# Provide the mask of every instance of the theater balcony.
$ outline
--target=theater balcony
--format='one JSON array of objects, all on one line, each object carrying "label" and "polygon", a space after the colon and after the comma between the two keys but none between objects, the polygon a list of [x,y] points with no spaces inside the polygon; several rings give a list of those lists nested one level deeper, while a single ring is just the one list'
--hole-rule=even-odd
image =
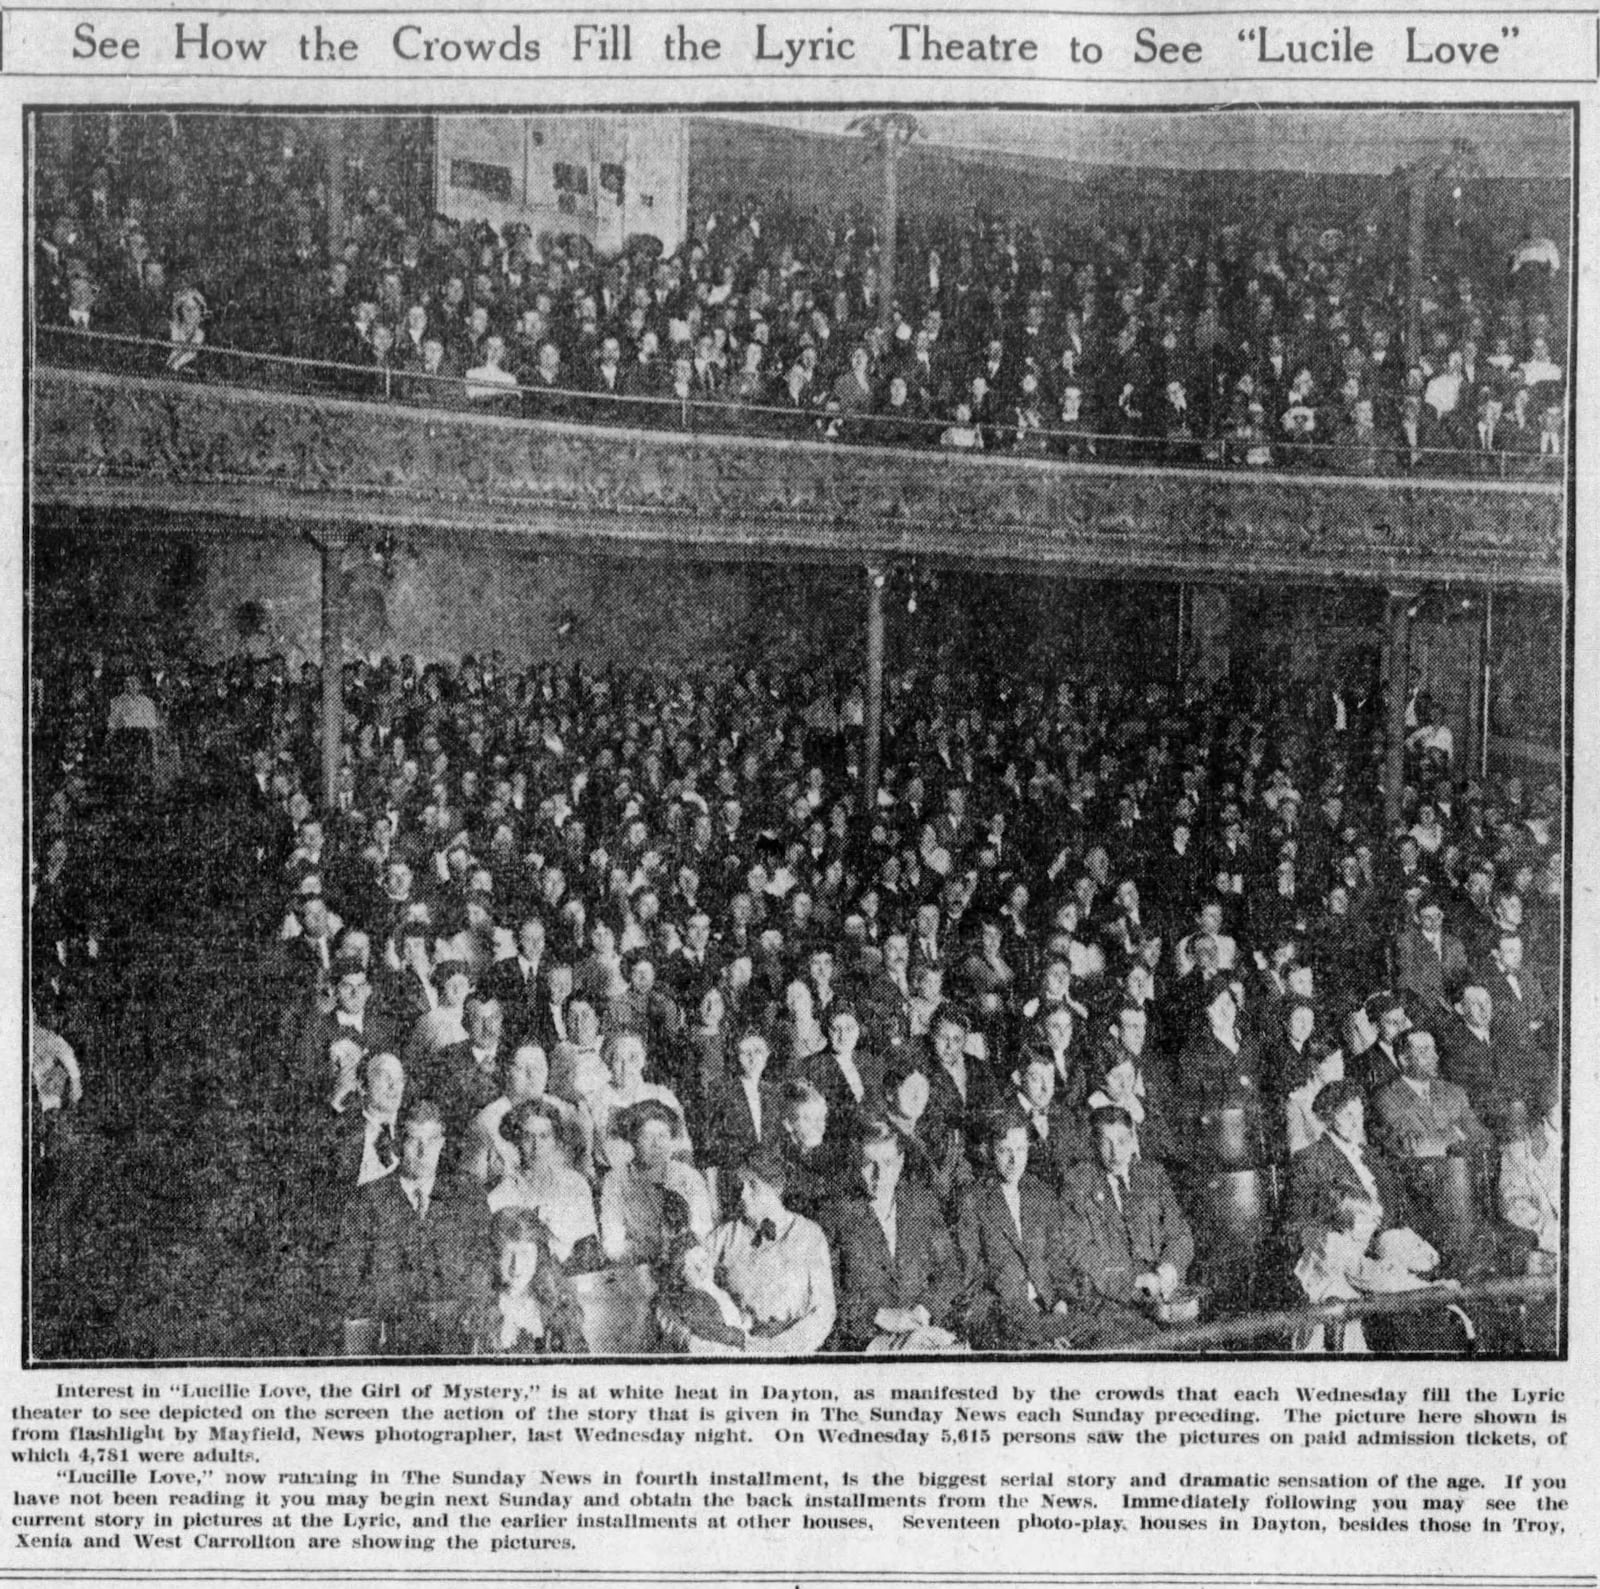
[{"label": "theater balcony", "polygon": [[1564,576],[1564,491],[1560,480],[1369,478],[1317,471],[1174,468],[967,455],[752,436],[553,422],[133,375],[39,364],[32,382],[33,506],[156,529],[261,536],[385,526],[455,536],[508,537],[618,555],[677,554],[706,559],[873,564],[913,559],[930,566],[1031,570],[1100,578],[1409,586],[1459,583],[1489,589],[1559,590]]}]

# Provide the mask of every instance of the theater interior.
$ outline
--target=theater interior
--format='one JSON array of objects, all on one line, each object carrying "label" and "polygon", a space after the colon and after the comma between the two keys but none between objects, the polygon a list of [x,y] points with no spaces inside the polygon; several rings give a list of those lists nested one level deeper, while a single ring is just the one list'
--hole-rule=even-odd
[{"label": "theater interior", "polygon": [[28,1361],[1005,1352],[1554,1354],[1563,1332],[1572,129],[1565,112],[976,112],[431,116],[93,111],[32,115],[27,616],[31,1079],[25,1187]]}]

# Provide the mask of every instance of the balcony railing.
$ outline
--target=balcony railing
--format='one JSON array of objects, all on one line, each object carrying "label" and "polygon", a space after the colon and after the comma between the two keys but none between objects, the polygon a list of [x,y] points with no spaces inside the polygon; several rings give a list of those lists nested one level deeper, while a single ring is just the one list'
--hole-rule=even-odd
[{"label": "balcony railing", "polygon": [[1327,440],[1272,427],[1154,435],[1137,426],[1106,431],[1040,414],[1037,423],[1020,424],[1014,406],[958,425],[951,416],[933,417],[918,407],[843,410],[824,382],[788,403],[639,390],[623,369],[615,391],[575,385],[564,377],[549,384],[518,383],[514,375],[432,372],[406,362],[347,364],[202,344],[182,345],[129,336],[49,326],[36,331],[39,362],[118,373],[256,387],[265,390],[466,411],[488,415],[720,435],[745,436],[1020,457],[1036,461],[1117,463],[1156,467],[1333,473],[1349,476],[1558,481],[1564,476],[1564,436],[1547,452],[1537,423],[1518,428],[1507,416],[1499,426],[1497,446],[1468,449],[1410,442],[1399,430]]},{"label": "balcony railing", "polygon": [[[52,361],[60,348],[41,344],[33,385],[33,498],[39,505],[128,511],[202,527],[270,533],[311,523],[384,523],[454,533],[491,532],[627,549],[692,548],[698,556],[835,560],[884,557],[1146,577],[1283,578],[1303,581],[1438,582],[1555,588],[1564,576],[1563,487],[1559,481],[1404,477],[1331,472],[1322,455],[1296,467],[1239,467],[1196,454],[1190,467],[1158,467],[1146,459],[1099,460],[890,447],[822,438],[813,415],[801,432],[734,434],[698,429],[702,404],[632,406],[612,399],[575,417],[524,419],[522,398],[435,406],[421,387],[398,402],[295,391],[295,385],[341,373],[280,360],[279,391],[249,383],[68,368]],[[563,404],[596,403],[595,394],[562,393]],[[221,353],[210,370],[229,373]]]}]

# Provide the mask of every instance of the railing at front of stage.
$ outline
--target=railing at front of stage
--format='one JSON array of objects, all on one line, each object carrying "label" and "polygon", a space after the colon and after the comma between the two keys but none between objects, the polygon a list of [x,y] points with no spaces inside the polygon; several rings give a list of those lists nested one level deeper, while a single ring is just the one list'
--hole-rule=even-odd
[{"label": "railing at front of stage", "polygon": [[[1558,1276],[1545,1274],[1491,1279],[1468,1285],[1435,1285],[1404,1292],[1377,1294],[1322,1305],[1236,1315],[1167,1331],[1138,1343],[1139,1353],[1186,1354],[1227,1351],[1294,1350],[1320,1329],[1336,1340],[1346,1324],[1368,1318],[1419,1314],[1430,1310],[1455,1308],[1470,1314],[1474,1309],[1497,1308],[1523,1311],[1538,1304],[1556,1305],[1562,1285]],[[1544,1356],[1555,1349],[1553,1312],[1548,1326],[1550,1341],[1525,1345],[1528,1354]]]}]

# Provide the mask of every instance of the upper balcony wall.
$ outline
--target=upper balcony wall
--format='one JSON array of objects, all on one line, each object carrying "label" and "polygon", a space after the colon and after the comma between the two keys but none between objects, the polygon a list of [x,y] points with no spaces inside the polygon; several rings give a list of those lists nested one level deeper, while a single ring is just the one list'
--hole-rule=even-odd
[{"label": "upper balcony wall", "polygon": [[39,366],[32,385],[33,499],[36,505],[108,510],[247,533],[285,533],[320,525],[387,525],[457,534],[505,534],[642,552],[692,548],[697,557],[811,561],[901,559],[1118,577],[1410,584],[1456,582],[1503,587],[1560,588],[1564,574],[1564,492],[1560,483],[1367,479],[1315,474],[1163,469],[1051,462],[538,422]]}]

